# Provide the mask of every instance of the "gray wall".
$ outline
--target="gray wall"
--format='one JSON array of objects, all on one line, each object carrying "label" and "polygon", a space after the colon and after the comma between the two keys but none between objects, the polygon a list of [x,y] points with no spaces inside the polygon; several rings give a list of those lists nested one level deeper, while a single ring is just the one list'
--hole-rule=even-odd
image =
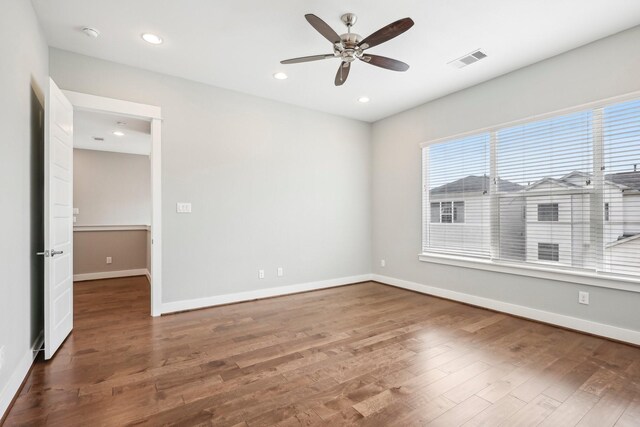
[{"label": "gray wall", "polygon": [[0,401],[15,391],[5,389],[12,374],[23,375],[19,370],[20,362],[29,357],[32,345],[42,330],[42,284],[43,259],[35,256],[35,252],[42,249],[42,174],[41,170],[43,139],[40,117],[45,93],[48,87],[48,55],[47,46],[30,2],[22,0],[3,1],[0,16],[0,87],[0,127],[2,131],[0,145],[0,220],[2,227],[0,242],[0,348],[4,355],[4,362],[0,372]]},{"label": "gray wall", "polygon": [[148,156],[79,149],[74,149],[74,181],[73,185],[74,207],[79,209],[75,226],[98,225],[149,225],[151,220],[151,205],[150,164]]},{"label": "gray wall", "polygon": [[[640,90],[640,26],[431,102],[375,123],[373,127],[373,210],[372,217],[373,241],[372,262],[374,273],[493,299],[636,330],[640,329],[640,294],[525,277],[420,262],[417,257],[421,247],[421,160],[419,143],[430,140],[601,99]],[[577,304],[578,290],[588,290],[591,295],[591,304],[587,306]],[[385,269],[379,266],[383,257],[387,262]]]},{"label": "gray wall", "polygon": [[[164,120],[162,126],[163,267],[163,303],[370,273],[371,125],[159,74],[58,50],[50,49],[50,68],[53,79],[64,89],[161,106]],[[175,202],[192,202],[193,214],[175,214]],[[276,278],[276,267],[284,267],[285,277]],[[266,279],[258,280],[258,269],[266,269]]]}]

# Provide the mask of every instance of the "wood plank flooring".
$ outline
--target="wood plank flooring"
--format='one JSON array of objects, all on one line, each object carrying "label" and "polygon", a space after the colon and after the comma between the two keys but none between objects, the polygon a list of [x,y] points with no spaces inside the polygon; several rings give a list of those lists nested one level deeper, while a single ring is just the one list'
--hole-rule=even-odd
[{"label": "wood plank flooring", "polygon": [[76,283],[75,288],[75,330],[51,362],[37,362],[7,418],[6,425],[112,426],[133,425],[297,426],[338,425],[389,426],[429,425],[436,426],[640,426],[640,349],[634,347],[375,283],[367,283],[154,318],[149,317],[149,292],[145,277]]}]

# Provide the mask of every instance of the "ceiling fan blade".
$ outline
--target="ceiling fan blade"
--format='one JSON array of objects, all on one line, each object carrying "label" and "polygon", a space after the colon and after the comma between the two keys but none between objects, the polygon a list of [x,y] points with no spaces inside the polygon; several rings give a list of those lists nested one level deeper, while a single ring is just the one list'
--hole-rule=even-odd
[{"label": "ceiling fan blade", "polygon": [[364,39],[357,45],[363,49],[363,50],[383,43],[403,33],[409,29],[414,25],[414,21],[410,18],[403,18],[388,25],[380,29]]},{"label": "ceiling fan blade", "polygon": [[291,64],[307,62],[327,59],[332,58],[336,57],[335,56],[334,54],[324,54],[320,55],[317,55],[301,57],[289,59],[281,61],[279,62],[282,64]]},{"label": "ceiling fan blade", "polygon": [[322,35],[333,44],[340,43],[341,40],[339,35],[327,24],[321,19],[315,15],[311,14],[306,14],[305,17],[310,24]]},{"label": "ceiling fan blade", "polygon": [[336,74],[335,81],[334,80],[335,86],[340,86],[344,84],[349,74],[350,68],[350,62],[342,62]]},{"label": "ceiling fan blade", "polygon": [[360,59],[364,62],[383,68],[395,71],[401,71],[403,72],[409,70],[409,65],[403,62],[393,59],[381,56],[369,54],[364,54]]}]

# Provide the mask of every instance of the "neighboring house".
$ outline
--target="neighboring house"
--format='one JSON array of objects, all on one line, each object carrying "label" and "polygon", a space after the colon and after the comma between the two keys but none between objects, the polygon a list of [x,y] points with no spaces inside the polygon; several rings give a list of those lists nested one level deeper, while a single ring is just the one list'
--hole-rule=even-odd
[{"label": "neighboring house", "polygon": [[[488,176],[479,176],[471,175],[431,189],[429,195],[430,206],[428,214],[429,232],[427,233],[430,247],[454,250],[460,250],[464,249],[465,253],[489,254],[490,250],[490,200],[489,196],[490,180]],[[519,192],[523,187],[517,184],[504,180],[499,180],[498,187],[500,192]]]},{"label": "neighboring house", "polygon": [[[526,187],[500,178],[498,185],[499,221],[499,249],[501,259],[524,260],[530,262],[555,264],[627,274],[640,274],[640,262],[636,261],[640,253],[640,171],[610,174],[605,175],[603,205],[603,265],[596,266],[596,249],[592,243],[591,202],[593,184],[590,173],[575,171],[560,178],[544,178]],[[490,177],[471,175],[431,189],[429,193],[428,232],[429,246],[433,248],[486,255],[491,252],[490,220]]]},{"label": "neighboring house", "polygon": [[600,266],[595,265],[595,253],[596,249],[592,243],[592,234],[590,216],[593,185],[590,174],[578,171],[574,171],[560,178],[544,178],[528,186],[524,191],[526,198],[526,260],[533,262],[547,262],[589,269],[599,268],[605,271],[640,274],[640,265],[635,265],[629,262],[631,258],[623,255],[640,247],[640,242],[636,238],[640,233],[640,171],[605,175],[603,205],[603,226],[604,264]]}]

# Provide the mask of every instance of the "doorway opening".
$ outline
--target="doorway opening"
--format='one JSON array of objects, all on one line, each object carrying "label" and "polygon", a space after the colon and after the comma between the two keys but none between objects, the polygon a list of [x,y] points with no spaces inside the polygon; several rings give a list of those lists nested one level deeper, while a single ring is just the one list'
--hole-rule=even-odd
[{"label": "doorway opening", "polygon": [[150,314],[158,317],[161,313],[161,217],[160,213],[161,179],[160,107],[152,106],[69,91],[62,91],[73,107],[74,134],[73,141],[73,270],[74,282],[145,275],[150,284]]}]

